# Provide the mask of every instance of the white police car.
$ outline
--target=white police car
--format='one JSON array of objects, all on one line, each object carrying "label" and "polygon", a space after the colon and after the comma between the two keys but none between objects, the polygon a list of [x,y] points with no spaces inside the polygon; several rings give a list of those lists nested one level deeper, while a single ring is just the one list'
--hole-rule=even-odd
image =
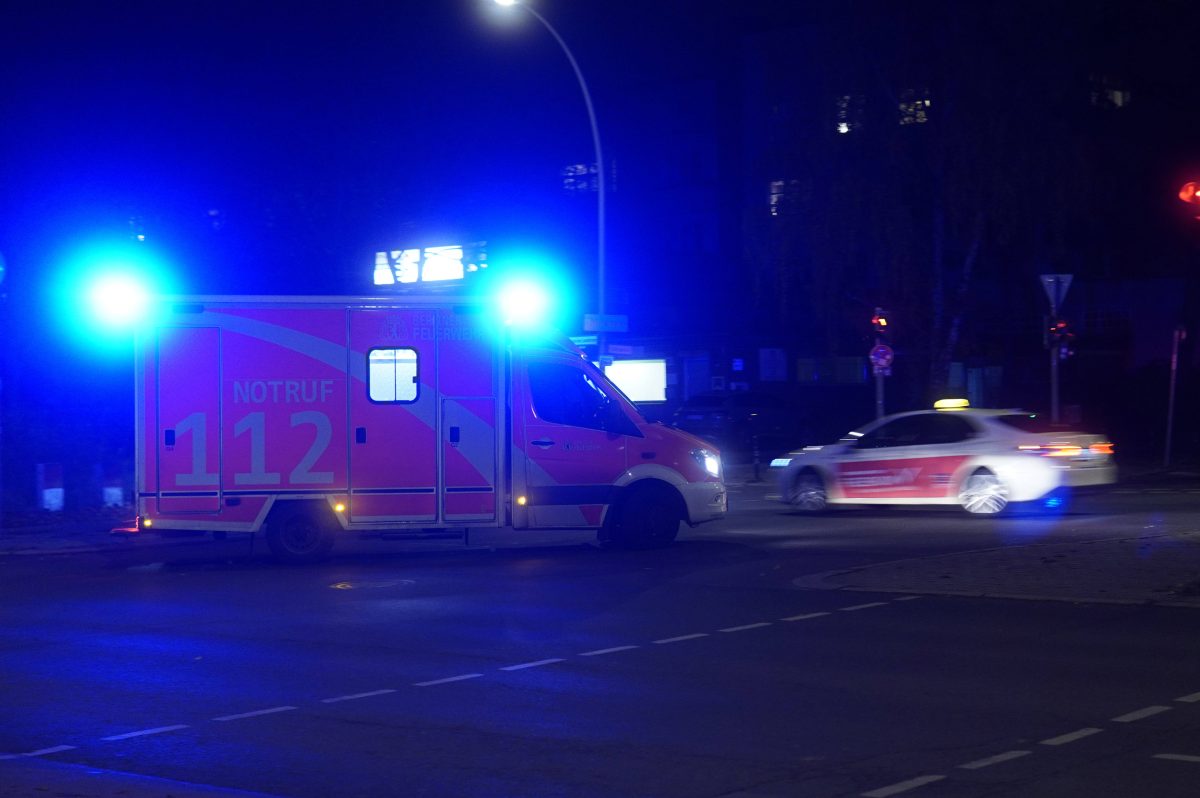
[{"label": "white police car", "polygon": [[936,402],[934,410],[900,413],[877,420],[830,445],[808,447],[772,461],[772,467],[778,469],[781,500],[800,512],[820,512],[832,504],[959,505],[972,514],[996,514],[1012,503],[1044,500],[1056,504],[1063,488],[1109,484],[1116,480],[1112,443],[1103,436],[1054,427],[1042,416],[1018,410],[971,409],[963,399]]}]

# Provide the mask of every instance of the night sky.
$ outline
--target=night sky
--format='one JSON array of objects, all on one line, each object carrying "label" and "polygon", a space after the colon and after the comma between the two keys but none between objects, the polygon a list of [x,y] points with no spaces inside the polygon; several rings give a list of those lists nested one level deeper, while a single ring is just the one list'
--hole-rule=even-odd
[{"label": "night sky", "polygon": [[[1041,395],[1038,271],[1073,271],[1085,279],[1151,276],[1195,281],[1191,264],[1200,260],[1200,231],[1171,192],[1200,165],[1194,35],[1200,27],[1200,4],[1185,0],[1086,2],[889,2],[541,0],[535,6],[570,44],[591,88],[615,185],[609,204],[610,309],[628,310],[639,332],[734,339],[754,321],[781,319],[775,332],[811,346],[818,338],[790,319],[823,324],[836,354],[864,352],[871,306],[901,292],[931,262],[925,203],[938,186],[918,183],[944,167],[961,172],[947,236],[969,236],[975,204],[990,215],[974,298],[1016,297],[978,308],[962,334],[981,353],[1023,340],[1036,366],[1028,385],[1013,383],[1019,404]],[[558,44],[530,15],[483,0],[349,3],[9,3],[0,21],[0,250],[6,261],[5,429],[55,429],[72,402],[121,441],[129,412],[124,395],[87,401],[70,387],[108,379],[128,390],[125,354],[100,362],[58,332],[85,332],[53,310],[57,298],[86,279],[89,249],[129,243],[136,232],[171,276],[171,289],[186,293],[369,294],[374,251],[486,240],[495,263],[536,252],[573,287],[575,311],[591,310],[595,256],[595,194],[563,192],[562,167],[592,161],[592,144],[579,88]],[[823,279],[834,261],[813,242],[842,247],[847,271],[861,269],[863,283],[816,299],[787,261],[774,273],[755,254],[750,233],[766,224],[766,184],[778,177],[798,178],[810,204],[792,223],[812,274]],[[964,87],[967,102],[931,123],[922,143],[895,125],[896,91],[913,84],[925,75],[940,103],[947,85]],[[832,158],[832,98],[853,85],[891,121],[867,126],[862,147]],[[1039,169],[1005,167],[1014,151],[976,152],[960,146],[938,161],[940,141],[979,113],[991,114],[1005,126],[988,141],[1015,142]],[[1106,114],[1088,106],[1087,86],[1110,74],[1136,98],[1131,114]],[[69,457],[70,433],[52,451],[29,456]],[[994,161],[992,184],[965,179]],[[819,302],[836,323],[824,325],[804,302]],[[919,296],[906,311],[913,331],[923,312]],[[947,268],[956,269],[962,242],[947,249]],[[926,373],[910,372],[916,399]]]}]

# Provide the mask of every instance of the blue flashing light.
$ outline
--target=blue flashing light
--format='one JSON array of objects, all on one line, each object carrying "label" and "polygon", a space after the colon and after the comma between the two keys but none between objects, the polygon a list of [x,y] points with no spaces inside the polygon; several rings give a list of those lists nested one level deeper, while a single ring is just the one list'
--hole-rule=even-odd
[{"label": "blue flashing light", "polygon": [[1063,506],[1064,500],[1060,495],[1053,495],[1045,499],[1044,506],[1047,509],[1057,509]]},{"label": "blue flashing light", "polygon": [[150,292],[145,282],[135,275],[127,272],[115,272],[100,275],[93,281],[88,292],[88,300],[93,318],[105,327],[114,328],[134,328],[146,319],[150,304],[151,297]]},{"label": "blue flashing light", "polygon": [[58,255],[56,261],[60,266],[56,274],[46,285],[56,327],[74,346],[126,355],[134,335],[152,321],[151,314],[156,296],[175,292],[161,258],[144,242],[89,244]]},{"label": "blue flashing light", "polygon": [[499,296],[500,308],[506,324],[518,327],[536,327],[546,323],[550,302],[547,292],[541,285],[532,281],[523,279],[510,282],[501,289]]}]

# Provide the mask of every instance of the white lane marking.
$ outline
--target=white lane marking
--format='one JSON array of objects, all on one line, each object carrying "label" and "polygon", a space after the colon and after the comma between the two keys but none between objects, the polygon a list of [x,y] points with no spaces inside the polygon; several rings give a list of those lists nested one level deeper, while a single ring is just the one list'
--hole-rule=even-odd
[{"label": "white lane marking", "polygon": [[482,677],[483,673],[469,673],[445,678],[416,683],[412,686],[421,687],[425,687],[438,685],[468,680]]},{"label": "white lane marking", "polygon": [[37,757],[75,749],[77,746],[67,745],[58,745],[29,752],[24,754],[10,755],[3,757],[7,759],[25,757]]},{"label": "white lane marking", "polygon": [[730,633],[765,627],[772,625],[770,622],[760,622],[738,626],[719,629],[718,631],[724,633]]},{"label": "white lane marking", "polygon": [[396,689],[381,689],[379,690],[345,695],[321,700],[322,703],[328,704],[365,698],[388,694],[396,692]]},{"label": "white lane marking", "polygon": [[936,782],[947,778],[943,775],[929,775],[915,778],[902,782],[860,794],[865,798],[885,798],[905,792],[927,784]]},{"label": "white lane marking", "polygon": [[1031,754],[1033,751],[1025,750],[1012,750],[994,756],[981,759],[958,766],[961,769],[976,770],[1016,759]]},{"label": "white lane marking", "polygon": [[296,706],[280,706],[271,708],[243,713],[229,715],[212,718],[212,720],[222,722],[242,719],[272,714],[289,711],[296,710]]},{"label": "white lane marking", "polygon": [[634,645],[625,645],[596,650],[579,654],[579,656],[586,657],[596,656],[619,652],[638,648],[640,646]]},{"label": "white lane marking", "polygon": [[514,671],[543,666],[556,663],[563,662],[564,658],[549,658],[541,660],[503,667],[499,670],[506,671]]},{"label": "white lane marking", "polygon": [[661,639],[652,641],[655,644],[666,644],[701,638],[709,636],[709,633],[696,633],[674,637]]},{"label": "white lane marking", "polygon": [[788,622],[802,620],[830,615],[830,612],[813,612],[815,613],[810,613],[787,617],[780,619],[782,621]]},{"label": "white lane marking", "polygon": [[893,599],[896,601],[907,601],[918,600],[924,597],[923,596],[917,595],[907,595]]},{"label": "white lane marking", "polygon": [[888,602],[874,602],[869,603],[840,608],[840,611],[847,612],[855,611],[870,608],[886,606]]},{"label": "white lane marking", "polygon": [[1186,762],[1193,763],[1200,763],[1200,756],[1177,754],[1155,754],[1152,758],[1165,760]]},{"label": "white lane marking", "polygon": [[1091,727],[1086,727],[1076,731],[1040,741],[1040,745],[1057,746],[1067,744],[1093,735],[1102,732],[1102,729]]},{"label": "white lane marking", "polygon": [[1169,706],[1154,705],[1135,711],[1118,716],[1111,719],[1114,722],[1127,723],[1136,721],[1172,710]]},{"label": "white lane marking", "polygon": [[102,741],[118,741],[143,736],[153,735],[163,733],[189,728],[186,724],[173,725],[153,728],[109,736],[101,738]]},{"label": "white lane marking", "polygon": [[1200,702],[1200,692],[1199,692],[1173,699],[1177,702],[1188,703],[1193,703]]}]

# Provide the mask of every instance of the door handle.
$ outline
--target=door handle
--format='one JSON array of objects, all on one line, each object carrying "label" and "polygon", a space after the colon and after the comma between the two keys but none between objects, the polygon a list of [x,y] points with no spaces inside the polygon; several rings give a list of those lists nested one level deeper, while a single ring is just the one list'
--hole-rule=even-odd
[{"label": "door handle", "polygon": [[531,441],[532,444],[539,447],[544,449],[554,445],[554,441],[547,439],[539,439]]},{"label": "door handle", "polygon": [[366,431],[366,427],[357,427],[355,430],[355,442],[358,444],[365,444],[367,439]]}]

